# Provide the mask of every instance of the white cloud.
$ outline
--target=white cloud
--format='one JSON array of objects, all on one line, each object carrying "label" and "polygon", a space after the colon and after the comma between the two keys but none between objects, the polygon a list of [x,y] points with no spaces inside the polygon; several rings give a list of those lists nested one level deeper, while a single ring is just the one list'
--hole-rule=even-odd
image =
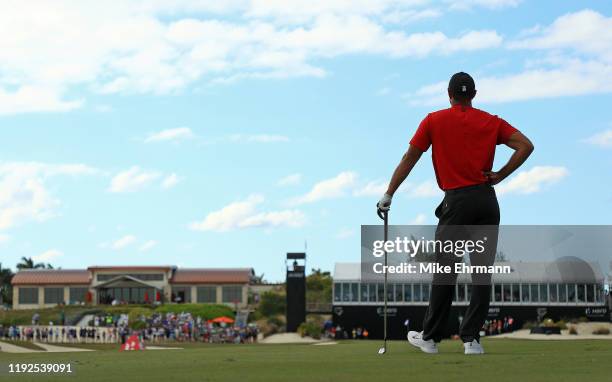
[{"label": "white cloud", "polygon": [[529,170],[522,171],[508,180],[504,181],[495,187],[498,194],[508,194],[512,193],[521,194],[530,194],[540,191],[543,187],[555,184],[567,176],[569,172],[565,167],[559,166],[536,166]]},{"label": "white cloud", "polygon": [[424,198],[442,196],[442,192],[438,186],[437,183],[431,180],[428,180],[416,185],[409,185],[406,189],[410,197],[419,198]]},{"label": "white cloud", "polygon": [[189,227],[193,230],[202,231],[210,231],[223,232],[237,229],[241,229],[257,227],[265,227],[269,228],[278,227],[301,227],[305,221],[305,216],[300,210],[285,210],[266,212],[261,212],[257,211],[257,206],[264,202],[264,197],[260,195],[251,195],[247,199],[231,203],[219,210],[210,213],[201,221],[191,223]]},{"label": "white cloud", "polygon": [[155,181],[162,175],[157,172],[145,171],[136,166],[134,166],[129,169],[119,173],[112,178],[109,191],[114,193],[133,192],[140,190],[151,184],[151,183]]},{"label": "white cloud", "polygon": [[511,42],[509,46],[516,49],[531,49],[535,50],[564,49],[602,58],[609,62],[612,62],[612,52],[610,48],[612,44],[612,17],[608,17],[592,10],[586,9],[581,11],[566,14],[558,18],[550,25],[546,27],[538,26],[527,31],[523,39]]},{"label": "white cloud", "polygon": [[337,232],[336,237],[338,239],[346,239],[351,237],[354,236],[354,230],[349,228],[344,227],[346,228],[342,228]]},{"label": "white cloud", "polygon": [[61,95],[57,91],[40,86],[22,85],[13,91],[2,89],[2,81],[0,76],[0,115],[33,112],[66,112],[78,108],[85,102],[81,99],[71,100],[62,100]]},{"label": "white cloud", "polygon": [[422,225],[426,224],[427,218],[426,214],[420,213],[410,222],[410,224],[415,225]]},{"label": "white cloud", "polygon": [[229,137],[230,141],[241,142],[268,143],[287,142],[290,140],[289,137],[281,135],[259,134],[252,135],[234,134]]},{"label": "white cloud", "polygon": [[114,1],[95,4],[75,1],[47,1],[21,2],[4,8],[0,20],[4,32],[0,44],[0,114],[42,111],[67,111],[80,107],[85,101],[83,96],[73,94],[84,89],[100,93],[119,93],[174,94],[199,81],[230,81],[243,78],[283,78],[301,76],[324,76],[326,72],[320,61],[347,54],[374,54],[397,57],[419,57],[495,47],[501,43],[501,37],[493,31],[470,31],[458,36],[448,36],[438,31],[411,34],[388,27],[388,23],[404,22],[438,16],[441,11],[426,6],[428,2],[404,0],[357,1],[335,0],[316,2],[303,0],[285,1],[255,1],[221,2],[120,2]]},{"label": "white cloud", "polygon": [[595,134],[590,137],[585,139],[584,142],[594,145],[606,148],[612,148],[612,128],[599,133]]},{"label": "white cloud", "polygon": [[33,260],[37,262],[41,262],[48,263],[57,259],[58,258],[63,256],[62,252],[56,249],[50,249],[38,255],[34,256],[33,255]]},{"label": "white cloud", "polygon": [[145,139],[145,143],[148,143],[164,141],[176,141],[188,139],[195,137],[191,129],[187,127],[179,127],[177,128],[167,129],[151,134]]},{"label": "white cloud", "polygon": [[464,0],[462,1],[446,0],[447,3],[449,3],[451,9],[470,9],[474,7],[482,7],[492,9],[500,9],[510,7],[515,7],[519,5],[523,0]]},{"label": "white cloud", "polygon": [[[477,102],[494,103],[606,93],[612,93],[612,19],[592,10],[585,10],[567,14],[558,18],[549,26],[537,26],[523,32],[519,38],[508,43],[507,47],[512,50],[531,50],[541,52],[542,56],[533,55],[526,63],[525,69],[516,73],[476,78]],[[410,104],[431,106],[448,104],[446,89],[448,80],[427,85],[408,95]]]},{"label": "white cloud", "polygon": [[[612,92],[612,64],[594,61],[569,60],[563,66],[553,69],[532,69],[511,75],[476,78],[476,87],[478,91],[475,101],[483,103],[498,103],[567,96],[572,96]],[[422,87],[408,97],[410,104],[430,106],[448,104],[447,87],[447,80]]]},{"label": "white cloud", "polygon": [[136,241],[136,237],[132,235],[126,235],[118,239],[111,244],[111,248],[115,250],[119,250],[123,249],[132,244]]},{"label": "white cloud", "polygon": [[60,176],[79,176],[96,174],[97,170],[83,164],[52,164],[37,162],[1,162],[0,167],[0,229],[7,229],[28,221],[43,221],[54,216],[56,207],[60,206],[60,201],[53,196],[47,187],[51,179]]},{"label": "white cloud", "polygon": [[341,197],[346,195],[346,191],[353,187],[357,178],[356,172],[346,171],[339,173],[336,177],[324,180],[314,185],[310,192],[302,196],[295,198],[291,203],[300,204],[310,203],[321,200]]},{"label": "white cloud", "polygon": [[385,193],[388,187],[388,182],[370,181],[365,185],[359,188],[357,188],[353,191],[353,195],[357,197],[367,196],[380,197]]},{"label": "white cloud", "polygon": [[162,182],[162,186],[164,189],[168,189],[173,187],[181,181],[181,180],[175,173],[169,174],[171,175],[166,176]]},{"label": "white cloud", "polygon": [[302,178],[302,174],[298,173],[294,173],[282,178],[278,180],[277,185],[282,187],[289,186],[297,185],[301,183]]},{"label": "white cloud", "polygon": [[442,12],[438,9],[428,8],[430,9],[416,10],[400,10],[389,12],[381,16],[381,20],[386,23],[397,24],[407,24],[426,19],[436,18],[442,16]]},{"label": "white cloud", "polygon": [[144,243],[139,247],[139,251],[144,252],[146,252],[150,250],[156,246],[157,245],[157,241],[153,240],[149,240]]}]

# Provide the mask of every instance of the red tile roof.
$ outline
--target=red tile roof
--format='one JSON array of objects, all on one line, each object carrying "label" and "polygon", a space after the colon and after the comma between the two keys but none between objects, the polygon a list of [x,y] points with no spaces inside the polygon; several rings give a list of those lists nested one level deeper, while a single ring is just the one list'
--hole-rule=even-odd
[{"label": "red tile roof", "polygon": [[19,270],[12,279],[11,283],[14,285],[32,285],[55,284],[69,285],[70,284],[90,284],[89,273],[87,270],[75,269],[71,270],[65,269],[36,269],[28,270]]},{"label": "red tile roof", "polygon": [[97,271],[152,271],[156,270],[167,271],[176,267],[170,265],[165,266],[161,266],[92,266],[88,267],[88,270]]},{"label": "red tile roof", "polygon": [[193,269],[177,269],[174,274],[174,276],[170,282],[176,284],[224,284],[245,284],[250,282],[252,277],[254,274],[253,269],[249,268],[219,269],[212,268],[204,269]]}]

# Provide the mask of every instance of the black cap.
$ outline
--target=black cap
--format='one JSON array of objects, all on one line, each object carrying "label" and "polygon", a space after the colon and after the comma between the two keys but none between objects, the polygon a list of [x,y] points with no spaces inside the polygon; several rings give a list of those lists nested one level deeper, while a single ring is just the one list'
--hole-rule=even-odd
[{"label": "black cap", "polygon": [[468,74],[464,72],[458,72],[452,76],[449,82],[448,89],[451,96],[455,98],[470,99],[474,97],[475,93],[475,83],[472,77]]}]

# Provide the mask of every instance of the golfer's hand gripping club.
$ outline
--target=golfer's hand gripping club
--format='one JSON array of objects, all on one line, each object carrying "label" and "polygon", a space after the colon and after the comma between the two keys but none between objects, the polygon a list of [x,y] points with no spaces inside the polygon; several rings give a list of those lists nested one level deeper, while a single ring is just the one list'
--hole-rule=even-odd
[{"label": "golfer's hand gripping club", "polygon": [[384,214],[388,212],[390,208],[392,201],[392,196],[386,193],[382,197],[377,204],[377,213],[380,218],[384,220]]}]

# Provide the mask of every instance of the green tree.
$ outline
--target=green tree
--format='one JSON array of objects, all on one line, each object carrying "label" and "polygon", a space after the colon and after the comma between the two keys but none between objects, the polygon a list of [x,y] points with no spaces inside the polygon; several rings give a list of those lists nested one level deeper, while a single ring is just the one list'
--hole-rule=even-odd
[{"label": "green tree", "polygon": [[20,262],[16,266],[18,270],[25,269],[54,269],[53,265],[49,263],[44,263],[40,262],[36,263],[34,261],[31,257],[27,258],[26,257],[22,257]]},{"label": "green tree", "polygon": [[333,281],[330,272],[313,268],[310,275],[307,276],[306,281],[306,297],[307,303],[317,303],[321,304],[331,303],[332,299],[332,287]]},{"label": "green tree", "polygon": [[12,288],[11,281],[14,274],[10,268],[3,268],[0,262],[0,304],[12,304]]},{"label": "green tree", "polygon": [[258,308],[260,314],[265,317],[269,317],[281,314],[285,314],[286,308],[286,295],[273,291],[267,291],[262,294]]}]

